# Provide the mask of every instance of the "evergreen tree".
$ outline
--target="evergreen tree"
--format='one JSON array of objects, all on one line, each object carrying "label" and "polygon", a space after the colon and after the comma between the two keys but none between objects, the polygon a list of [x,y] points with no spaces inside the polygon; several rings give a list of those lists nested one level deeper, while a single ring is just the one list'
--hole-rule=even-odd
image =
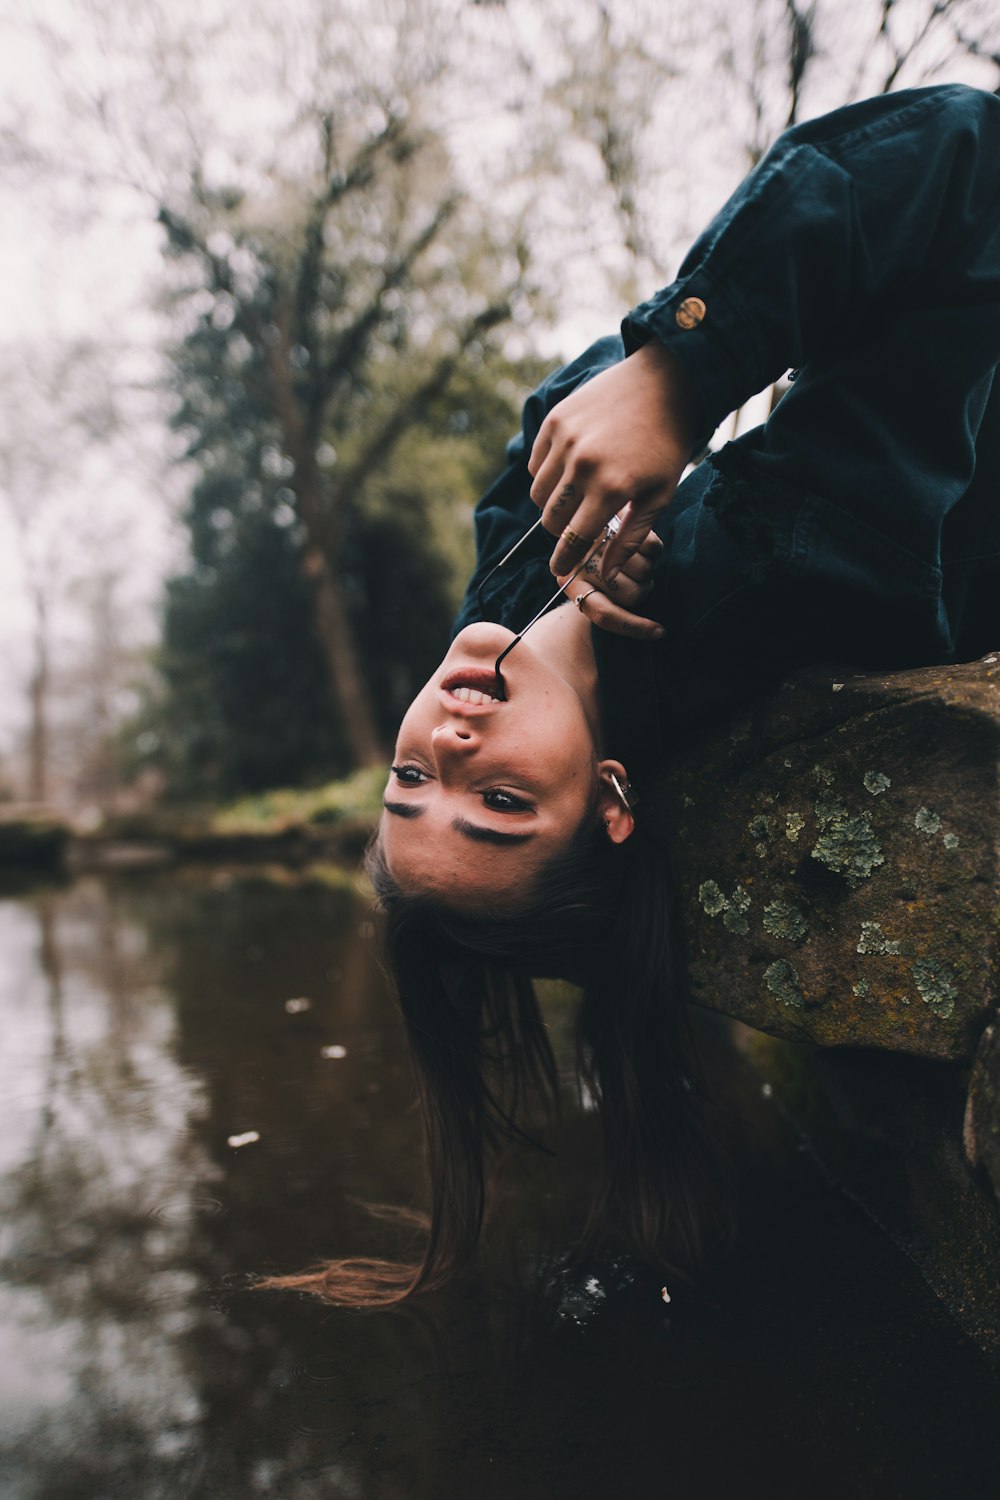
[{"label": "evergreen tree", "polygon": [[[204,310],[174,352],[175,424],[188,437],[187,458],[196,474],[185,516],[191,565],[167,585],[159,693],[133,729],[149,759],[163,767],[174,795],[211,797],[340,775],[355,764],[316,631],[314,550],[297,512],[276,424],[252,377],[253,353],[230,324],[220,327],[214,306]],[[471,560],[471,503],[495,470],[516,420],[520,397],[541,371],[537,361],[511,362],[474,349],[447,389],[427,406],[427,423],[406,432],[364,491],[343,508],[338,573],[378,731],[388,743],[410,698],[434,667]],[[367,397],[374,412],[392,409],[399,372],[389,362]],[[318,462],[334,469],[341,458],[331,440],[318,444]]]}]

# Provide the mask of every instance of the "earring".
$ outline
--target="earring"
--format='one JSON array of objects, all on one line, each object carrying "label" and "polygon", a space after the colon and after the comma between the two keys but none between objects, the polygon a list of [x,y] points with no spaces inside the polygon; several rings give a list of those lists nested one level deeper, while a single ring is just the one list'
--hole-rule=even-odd
[{"label": "earring", "polygon": [[639,799],[632,790],[627,778],[623,786],[614,772],[609,772],[609,778],[625,812],[634,818],[634,808]]}]

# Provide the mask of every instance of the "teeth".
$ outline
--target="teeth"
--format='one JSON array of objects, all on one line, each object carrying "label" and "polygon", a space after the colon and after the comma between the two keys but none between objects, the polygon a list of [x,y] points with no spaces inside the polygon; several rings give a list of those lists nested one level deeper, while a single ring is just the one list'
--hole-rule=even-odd
[{"label": "teeth", "polygon": [[469,687],[461,686],[452,690],[452,695],[460,701],[476,705],[486,702],[493,702],[497,701],[492,695]]}]

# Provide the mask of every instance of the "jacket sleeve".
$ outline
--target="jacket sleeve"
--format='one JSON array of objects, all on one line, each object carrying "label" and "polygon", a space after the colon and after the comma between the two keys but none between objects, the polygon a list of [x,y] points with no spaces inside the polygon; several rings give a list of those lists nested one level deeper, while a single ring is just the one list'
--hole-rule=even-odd
[{"label": "jacket sleeve", "polygon": [[627,354],[653,337],[670,347],[689,373],[701,402],[700,438],[706,439],[727,414],[793,366],[832,356],[924,298],[932,306],[982,304],[994,324],[988,336],[1000,338],[1000,236],[997,229],[1000,192],[1000,98],[956,84],[903,92],[855,104],[787,131],[731,197],[685,257],[676,280],[625,317],[622,330]]},{"label": "jacket sleeve", "polygon": [[482,619],[497,621],[518,632],[554,592],[556,586],[548,565],[554,540],[540,530],[530,537],[511,562],[485,586],[481,608],[477,594],[490,572],[539,519],[539,511],[530,498],[531,476],[526,465],[534,440],[547,413],[571,391],[623,357],[622,340],[616,334],[594,342],[578,358],[551,374],[528,398],[523,409],[522,428],[507,447],[507,466],[476,506],[474,521],[477,562],[452,629],[453,635],[465,626]]}]

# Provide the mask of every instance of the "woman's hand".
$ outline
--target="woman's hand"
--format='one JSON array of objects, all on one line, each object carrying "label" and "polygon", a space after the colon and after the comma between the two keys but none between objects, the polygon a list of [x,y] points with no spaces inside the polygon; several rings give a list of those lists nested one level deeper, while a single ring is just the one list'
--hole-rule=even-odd
[{"label": "woman's hand", "polygon": [[663,549],[663,543],[655,532],[650,531],[613,580],[601,577],[602,555],[611,543],[605,542],[566,589],[567,597],[573,600],[591,623],[612,633],[639,639],[660,639],[664,633],[662,626],[634,612],[650,591],[652,567]]},{"label": "woman's hand", "polygon": [[552,409],[540,428],[527,465],[534,478],[530,497],[542,511],[543,528],[560,538],[550,563],[554,575],[571,573],[613,515],[620,514],[622,527],[603,558],[602,572],[610,578],[635,553],[659,513],[668,505],[689,458],[695,435],[695,399],[691,382],[674,356],[660,342],[652,341],[572,392]]}]

